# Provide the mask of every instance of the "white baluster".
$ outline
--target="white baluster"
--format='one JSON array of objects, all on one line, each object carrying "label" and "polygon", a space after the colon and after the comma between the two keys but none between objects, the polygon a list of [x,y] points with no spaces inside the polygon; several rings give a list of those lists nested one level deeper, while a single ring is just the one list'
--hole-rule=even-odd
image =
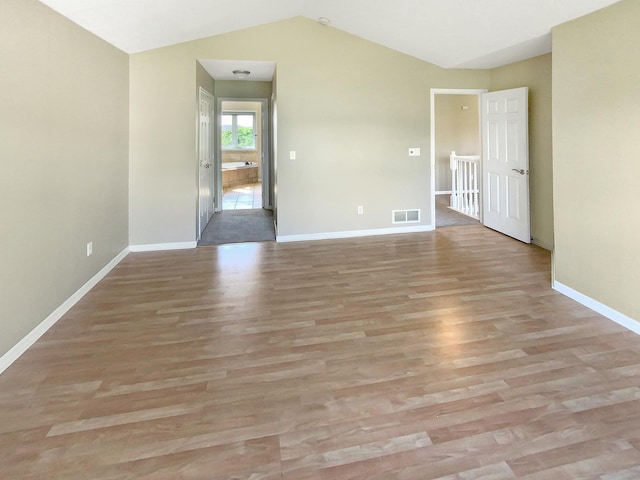
[{"label": "white baluster", "polygon": [[451,190],[452,192],[450,198],[450,207],[457,208],[457,187],[456,183],[457,177],[456,175],[457,171],[457,162],[455,159],[455,151],[452,151],[450,155],[451,184]]},{"label": "white baluster", "polygon": [[466,208],[466,182],[467,178],[466,171],[466,166],[464,162],[461,162],[459,166],[462,173],[461,178],[461,186],[460,184],[461,191],[461,195],[460,210],[464,212]]},{"label": "white baluster", "polygon": [[473,174],[473,182],[472,186],[473,190],[473,207],[470,214],[477,218],[479,209],[478,204],[478,166],[477,162],[472,164]]},{"label": "white baluster", "polygon": [[479,218],[479,207],[478,170],[479,156],[457,156],[453,150],[450,156],[450,168],[452,171],[452,177],[451,184],[452,192],[450,202],[451,208],[455,210],[475,218]]}]

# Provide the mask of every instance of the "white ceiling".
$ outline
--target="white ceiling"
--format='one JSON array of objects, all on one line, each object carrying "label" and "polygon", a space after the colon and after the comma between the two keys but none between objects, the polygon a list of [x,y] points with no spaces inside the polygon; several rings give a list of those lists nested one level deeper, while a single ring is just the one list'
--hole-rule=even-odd
[{"label": "white ceiling", "polygon": [[549,52],[551,48],[551,27],[613,4],[619,0],[286,0],[40,0],[45,4],[127,53],[134,53],[302,15],[315,20],[322,16],[331,20],[331,26],[445,68],[493,68]]},{"label": "white ceiling", "polygon": [[251,73],[245,80],[260,81],[271,81],[275,72],[276,62],[257,61],[221,60],[199,59],[200,63],[215,80],[239,80],[233,73],[234,70],[246,70]]}]

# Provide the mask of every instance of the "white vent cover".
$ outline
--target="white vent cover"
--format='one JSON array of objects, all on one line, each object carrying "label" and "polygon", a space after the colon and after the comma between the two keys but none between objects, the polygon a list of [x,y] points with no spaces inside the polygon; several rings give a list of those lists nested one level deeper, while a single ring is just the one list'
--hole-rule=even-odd
[{"label": "white vent cover", "polygon": [[392,224],[409,223],[420,223],[420,209],[409,209],[407,210],[392,210]]}]

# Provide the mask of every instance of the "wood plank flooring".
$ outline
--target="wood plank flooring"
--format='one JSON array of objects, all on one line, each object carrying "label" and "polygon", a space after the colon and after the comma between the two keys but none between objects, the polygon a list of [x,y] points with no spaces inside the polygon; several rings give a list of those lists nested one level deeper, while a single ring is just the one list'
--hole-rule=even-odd
[{"label": "wood plank flooring", "polygon": [[551,290],[549,253],[534,246],[527,246],[479,226],[463,226],[428,233],[287,244],[263,243],[204,247],[186,251],[131,254],[0,377],[0,479],[288,479],[449,479],[580,479],[619,480],[640,478],[640,337]]}]

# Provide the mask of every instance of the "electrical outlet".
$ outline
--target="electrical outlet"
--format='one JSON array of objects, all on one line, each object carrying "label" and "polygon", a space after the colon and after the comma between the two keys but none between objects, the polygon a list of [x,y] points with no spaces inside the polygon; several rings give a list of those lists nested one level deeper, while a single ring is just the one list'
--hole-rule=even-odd
[{"label": "electrical outlet", "polygon": [[296,158],[296,151],[292,151],[288,152],[290,153],[290,160],[295,160]]},{"label": "electrical outlet", "polygon": [[357,214],[359,215],[363,215],[364,213],[363,206],[358,206],[357,209]]},{"label": "electrical outlet", "polygon": [[91,256],[93,251],[93,246],[92,242],[88,242],[86,248],[86,254],[87,256]]}]

